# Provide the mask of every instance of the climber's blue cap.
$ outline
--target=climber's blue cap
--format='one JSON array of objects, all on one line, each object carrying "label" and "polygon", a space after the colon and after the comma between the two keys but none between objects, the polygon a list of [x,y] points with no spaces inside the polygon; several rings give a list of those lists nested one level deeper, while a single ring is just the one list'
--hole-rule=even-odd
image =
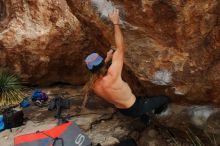
[{"label": "climber's blue cap", "polygon": [[87,68],[91,71],[92,71],[103,64],[103,58],[97,53],[92,53],[86,57],[85,61],[87,65]]}]

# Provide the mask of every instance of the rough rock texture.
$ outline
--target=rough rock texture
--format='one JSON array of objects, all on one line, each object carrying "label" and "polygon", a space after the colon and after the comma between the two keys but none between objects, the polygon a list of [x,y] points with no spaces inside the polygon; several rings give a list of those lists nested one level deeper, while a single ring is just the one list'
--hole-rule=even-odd
[{"label": "rough rock texture", "polygon": [[112,27],[107,18],[108,13],[115,7],[119,8],[122,12],[121,19],[127,48],[124,72],[124,78],[132,87],[136,95],[146,95],[165,94],[171,96],[173,100],[178,103],[207,103],[220,104],[220,48],[220,1],[216,0],[199,1],[167,0],[131,0],[127,1],[123,0],[49,0],[45,1],[25,0],[10,1],[2,0],[0,2],[1,11],[0,20],[0,60],[1,66],[17,72],[25,81],[29,81],[34,84],[50,84],[56,82],[62,82],[74,84],[82,84],[86,79],[86,71],[83,65],[83,57],[94,49],[103,54],[113,43]]},{"label": "rough rock texture", "polygon": [[83,57],[89,51],[95,47],[102,46],[106,46],[96,40],[94,37],[96,33],[92,33],[71,13],[65,0],[51,0],[43,1],[27,0],[9,1],[1,0],[1,7],[8,8],[2,10],[1,14],[0,31],[0,52],[1,56],[0,59],[1,67],[5,67],[18,73],[23,80],[28,81],[34,84],[50,84],[56,82],[62,82],[78,84],[85,82],[85,71],[85,67],[82,63]]}]

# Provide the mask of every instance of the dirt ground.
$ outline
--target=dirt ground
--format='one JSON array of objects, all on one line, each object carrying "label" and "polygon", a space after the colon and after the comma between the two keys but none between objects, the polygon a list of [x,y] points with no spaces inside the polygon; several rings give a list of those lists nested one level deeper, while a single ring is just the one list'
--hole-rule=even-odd
[{"label": "dirt ground", "polygon": [[[89,100],[86,106],[86,109],[82,111],[79,111],[79,107],[81,106],[83,99],[83,95],[81,91],[82,87],[66,86],[56,86],[48,88],[43,88],[42,91],[49,95],[50,100],[56,95],[60,95],[70,100],[71,102],[71,108],[63,111],[61,115],[68,116],[70,121],[76,122],[80,127],[83,132],[89,136],[94,145],[99,143],[103,146],[110,146],[115,144],[125,139],[130,138],[135,139],[139,146],[183,146],[188,146],[193,143],[187,138],[187,135],[173,125],[182,125],[177,122],[182,122],[184,118],[186,119],[180,111],[184,111],[184,107],[173,106],[172,104],[171,109],[176,112],[169,112],[173,114],[171,119],[166,111],[161,117],[157,117],[159,120],[152,119],[151,125],[147,127],[138,119],[130,118],[122,115],[111,105],[99,98],[94,95],[89,96]],[[23,109],[26,121],[23,126],[17,128],[13,128],[11,133],[10,130],[6,130],[0,133],[0,146],[13,146],[14,137],[21,135],[49,129],[57,125],[57,119],[54,118],[56,111],[48,111],[47,105],[41,108],[36,106],[32,103],[30,107]],[[182,118],[173,118],[179,116],[182,115]]]}]

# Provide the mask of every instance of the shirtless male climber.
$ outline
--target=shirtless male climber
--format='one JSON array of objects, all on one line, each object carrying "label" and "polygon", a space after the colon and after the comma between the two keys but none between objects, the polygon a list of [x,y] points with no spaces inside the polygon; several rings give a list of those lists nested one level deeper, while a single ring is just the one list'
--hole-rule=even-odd
[{"label": "shirtless male climber", "polygon": [[[132,92],[130,88],[126,82],[122,78],[122,72],[125,50],[124,42],[123,37],[120,27],[119,10],[115,9],[109,16],[109,17],[112,22],[114,26],[116,50],[112,50],[108,51],[107,56],[105,60],[97,53],[93,53],[87,56],[85,60],[88,69],[91,73],[91,77],[85,86],[86,91],[92,90],[93,92],[107,101],[115,105],[116,108],[123,114],[127,116],[136,117],[146,117],[146,113],[154,113],[154,114],[162,112],[168,104],[168,97],[164,96],[158,96],[149,98],[141,97],[136,97]],[[147,122],[149,121],[149,117],[147,115]]]}]

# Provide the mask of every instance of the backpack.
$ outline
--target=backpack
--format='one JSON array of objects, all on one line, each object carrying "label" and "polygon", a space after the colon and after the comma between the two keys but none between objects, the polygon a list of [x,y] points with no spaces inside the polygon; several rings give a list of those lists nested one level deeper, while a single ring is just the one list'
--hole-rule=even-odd
[{"label": "backpack", "polygon": [[34,90],[32,93],[32,101],[37,101],[38,100],[42,102],[43,100],[43,102],[48,100],[48,95],[47,97],[46,93],[42,92],[43,91],[36,89],[38,90]]},{"label": "backpack", "polygon": [[5,127],[5,129],[9,129],[21,126],[22,124],[23,126],[24,118],[24,114],[22,110],[18,111],[11,108],[10,109],[6,109],[3,113],[3,119]]},{"label": "backpack", "polygon": [[51,111],[55,109],[57,110],[55,117],[56,118],[58,119],[58,125],[63,124],[61,123],[65,123],[69,120],[67,120],[68,118],[67,116],[63,116],[61,115],[62,109],[69,109],[70,107],[70,101],[67,99],[65,99],[60,96],[58,96],[54,97],[54,98],[50,100],[48,107],[48,110]]},{"label": "backpack", "polygon": [[29,107],[30,105],[30,103],[28,99],[26,98],[24,99],[23,100],[20,104],[20,107],[25,108]]},{"label": "backpack", "polygon": [[71,108],[70,107],[70,101],[67,99],[65,99],[59,96],[58,96],[54,97],[54,98],[50,100],[48,107],[48,110],[52,111],[52,110],[60,108],[67,109]]},{"label": "backpack", "polygon": [[3,119],[3,115],[0,115],[0,131],[4,130],[5,128],[4,122]]}]

